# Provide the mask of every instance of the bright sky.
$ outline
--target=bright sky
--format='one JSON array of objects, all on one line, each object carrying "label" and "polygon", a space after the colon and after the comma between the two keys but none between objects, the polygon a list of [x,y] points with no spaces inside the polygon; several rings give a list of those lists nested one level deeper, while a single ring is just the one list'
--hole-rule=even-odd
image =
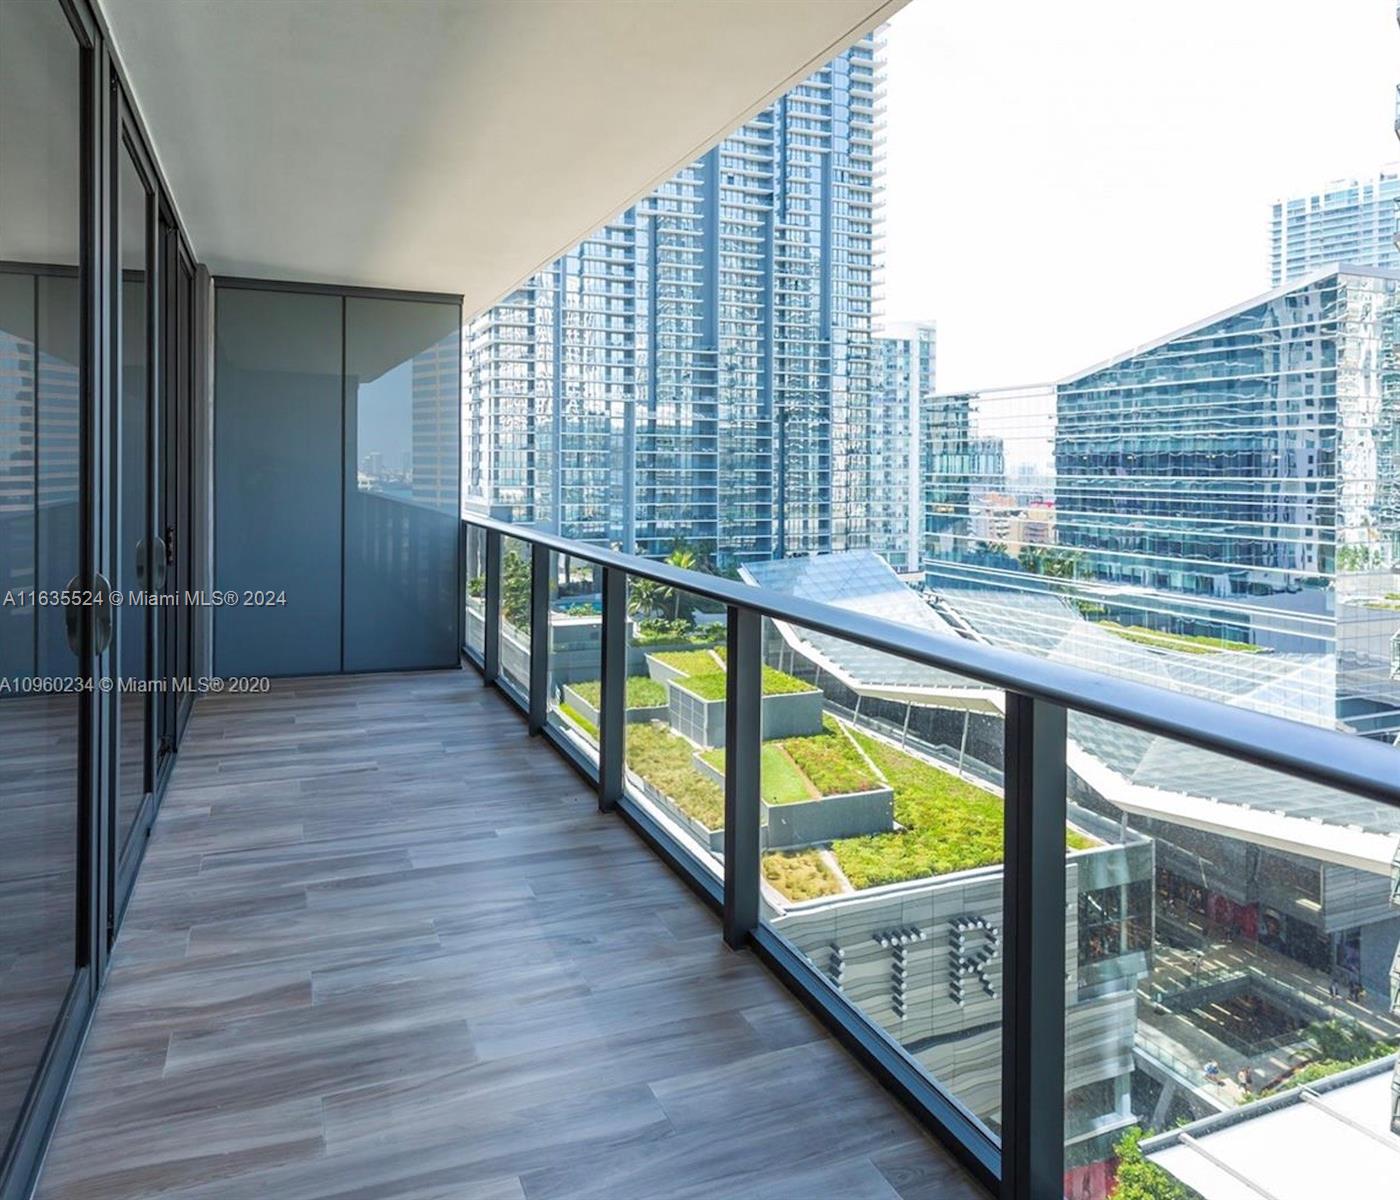
[{"label": "bright sky", "polygon": [[887,46],[885,315],[889,320],[934,319],[938,324],[937,386],[942,391],[1040,382],[1068,373],[1268,290],[1270,201],[1400,159],[1393,123],[1400,59],[1395,0],[985,0],[914,0],[891,21]]}]

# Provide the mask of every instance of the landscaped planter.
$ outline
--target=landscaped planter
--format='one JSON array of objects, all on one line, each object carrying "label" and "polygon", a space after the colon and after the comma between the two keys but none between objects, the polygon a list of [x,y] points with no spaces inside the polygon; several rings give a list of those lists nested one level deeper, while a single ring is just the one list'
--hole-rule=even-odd
[{"label": "landscaped planter", "polygon": [[761,802],[762,813],[767,826],[767,848],[776,850],[827,843],[838,839],[892,831],[894,827],[894,794],[892,788],[885,787],[863,792],[828,796],[803,802],[771,805]]},{"label": "landscaped planter", "polygon": [[[892,832],[894,825],[893,790],[887,786],[867,791],[834,795],[790,803],[772,804],[760,800],[762,828],[761,843],[764,849],[780,850],[826,843],[842,838]],[[721,786],[724,784],[724,773],[697,752],[694,758],[695,769]]]},{"label": "landscaped planter", "polygon": [[[562,689],[563,701],[598,727],[601,723],[600,716],[596,708],[571,687],[565,685]],[[665,705],[652,707],[630,708],[625,709],[625,720],[630,723],[643,723],[655,720],[666,721],[669,710]]]},{"label": "landscaped planter", "polygon": [[685,813],[671,799],[645,779],[630,771],[628,775],[629,781],[636,785],[645,797],[663,809],[674,819],[687,828],[696,839],[712,851],[718,853],[723,851],[724,829],[711,830],[701,822]]},{"label": "landscaped planter", "polygon": [[[723,699],[707,700],[686,689],[684,675],[668,682],[669,702],[667,719],[675,731],[706,749],[723,747],[725,743],[725,703]],[[763,696],[761,703],[761,736],[764,741],[819,734],[823,732],[823,694],[816,690],[808,692],[779,693]],[[648,663],[667,672],[675,669],[650,658]]]}]

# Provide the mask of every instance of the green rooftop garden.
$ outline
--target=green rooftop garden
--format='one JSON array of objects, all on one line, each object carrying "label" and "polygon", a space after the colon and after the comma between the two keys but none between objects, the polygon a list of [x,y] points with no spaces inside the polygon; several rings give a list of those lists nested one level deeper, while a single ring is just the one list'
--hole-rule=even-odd
[{"label": "green rooftop garden", "polygon": [[[727,683],[724,649],[661,652],[654,655],[657,661],[685,675],[684,689],[706,700],[723,700],[726,696]],[[764,696],[816,691],[811,684],[769,666],[762,668],[762,688]]]},{"label": "green rooftop garden", "polygon": [[[687,675],[683,681],[676,681],[678,686],[708,701],[725,700],[727,693],[727,673],[722,669],[704,673]],[[781,671],[765,666],[762,671],[762,694],[766,696],[815,691],[811,685]]]},{"label": "green rooftop garden", "polygon": [[[873,790],[883,785],[847,735],[830,716],[824,718],[825,734],[769,741],[762,744],[760,763],[760,790],[762,799],[770,805],[801,802],[826,796]],[[702,752],[702,759],[723,772],[726,752],[720,748]]]},{"label": "green rooftop garden", "polygon": [[[662,707],[667,704],[667,693],[664,685],[644,676],[629,676],[626,682],[626,708],[631,709]],[[601,702],[601,681],[591,680],[573,683],[566,685],[596,710]]]},{"label": "green rooftop garden", "polygon": [[[859,889],[993,865],[1003,861],[1004,824],[1003,805],[1001,797],[859,731],[849,731],[894,788],[895,818],[904,831],[838,840],[831,848],[845,876]],[[1084,850],[1098,843],[1067,827],[1067,847]]]},{"label": "green rooftop garden", "polygon": [[839,894],[842,889],[840,882],[816,850],[797,850],[770,853],[762,857],[763,878],[789,900],[798,901]]},{"label": "green rooftop garden", "polygon": [[1192,635],[1164,632],[1136,626],[1125,626],[1113,621],[1099,621],[1096,626],[1128,641],[1150,648],[1171,650],[1189,654],[1236,653],[1264,653],[1266,648],[1250,643],[1207,635]]},{"label": "green rooftop garden", "polygon": [[670,798],[683,812],[712,830],[721,829],[724,823],[724,797],[722,787],[700,771],[693,762],[694,746],[658,722],[631,725],[627,728],[625,758],[630,768]]},{"label": "green rooftop garden", "polygon": [[653,655],[656,660],[687,676],[706,675],[716,673],[722,673],[724,669],[723,660],[717,657],[712,650],[698,650],[661,652]]},{"label": "green rooftop garden", "polygon": [[[820,793],[799,769],[779,742],[767,742],[762,745],[760,753],[760,792],[762,800],[770,805],[793,803],[819,798]],[[701,757],[723,774],[725,767],[725,753],[723,747],[702,752]]]}]

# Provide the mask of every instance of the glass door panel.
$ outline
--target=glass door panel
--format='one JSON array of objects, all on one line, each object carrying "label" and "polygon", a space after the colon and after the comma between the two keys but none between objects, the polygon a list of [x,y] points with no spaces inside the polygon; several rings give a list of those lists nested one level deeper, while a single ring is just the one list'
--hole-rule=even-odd
[{"label": "glass door panel", "polygon": [[[124,597],[144,593],[150,585],[150,425],[149,298],[151,279],[148,230],[151,194],[128,146],[123,145],[119,158],[118,209],[120,267],[118,303],[120,319],[117,428],[119,496],[116,590]],[[148,695],[139,685],[150,677],[149,605],[128,602],[121,605],[117,619],[120,680],[117,808],[115,829],[116,845],[123,859],[129,854],[132,830],[138,825],[147,791]]]},{"label": "glass door panel", "polygon": [[81,262],[81,52],[59,4],[0,4],[0,407],[0,1175],[6,1142],[30,1095],[36,1072],[84,955],[79,945],[79,820],[83,780],[80,764],[81,695],[72,683],[85,672],[62,610],[40,594],[77,586],[84,568],[82,333],[79,274]]}]

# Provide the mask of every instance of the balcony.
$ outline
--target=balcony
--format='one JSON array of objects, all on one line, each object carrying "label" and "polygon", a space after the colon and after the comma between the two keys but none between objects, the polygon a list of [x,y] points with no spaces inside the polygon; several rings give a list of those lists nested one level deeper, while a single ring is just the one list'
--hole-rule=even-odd
[{"label": "balcony", "polygon": [[[349,1187],[370,1194],[632,1196],[731,1194],[737,1168],[755,1196],[838,1188],[849,1196],[981,1195],[956,1166],[755,959],[725,948],[716,918],[624,823],[599,813],[593,791],[560,757],[528,739],[514,706],[470,671],[280,681],[271,695],[207,697],[194,716],[115,950],[112,971],[40,1182],[39,1197],[325,1196]],[[751,1149],[737,1161],[714,1150],[740,1127]]]},{"label": "balcony", "polygon": [[[755,0],[738,5],[270,0],[249,8],[183,0],[1,0],[0,149],[0,428],[8,432],[0,523],[0,1200],[306,1198],[839,1196],[1106,1200],[1124,1154],[1192,1156],[1192,1138],[1293,1107],[1322,1072],[1376,1093],[1397,1042],[1400,788],[1391,747],[1145,684],[1228,678],[1277,706],[1297,681],[1239,640],[1093,622],[1060,591],[1043,518],[1026,536],[1045,583],[1007,604],[966,588],[913,590],[867,551],[784,559],[860,530],[861,474],[916,457],[861,444],[849,419],[869,374],[870,228],[837,212],[833,255],[816,251],[824,193],[865,212],[871,132],[819,166],[772,156],[826,145],[830,78],[865,74],[884,0]],[[738,123],[772,213],[728,214],[722,131]],[[462,466],[463,325],[510,294],[499,337],[465,333],[484,382]],[[584,269],[595,224],[620,210],[604,258],[632,246],[634,289]],[[812,113],[751,115],[781,83],[814,75]],[[573,524],[575,540],[462,512],[462,473],[491,514]],[[924,410],[935,441],[990,446],[950,405]],[[749,248],[760,225],[771,264],[714,260],[711,231]],[[926,536],[942,537],[968,504],[942,489]],[[551,465],[584,463],[567,487]]]}]

